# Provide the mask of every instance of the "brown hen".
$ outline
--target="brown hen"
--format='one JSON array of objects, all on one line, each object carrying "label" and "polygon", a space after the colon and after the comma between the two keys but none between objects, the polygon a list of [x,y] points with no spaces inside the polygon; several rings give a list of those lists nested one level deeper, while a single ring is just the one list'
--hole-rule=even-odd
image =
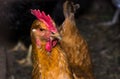
[{"label": "brown hen", "polygon": [[69,68],[67,58],[65,54],[60,47],[58,43],[58,42],[60,38],[59,34],[56,28],[55,24],[52,20],[49,15],[45,15],[45,13],[43,12],[38,11],[40,10],[31,10],[32,14],[36,16],[38,20],[35,20],[32,25],[31,29],[31,33],[32,49],[32,54],[33,64],[32,79],[73,79],[73,77]]},{"label": "brown hen", "polygon": [[65,18],[64,22],[63,23],[60,28],[60,33],[62,37],[62,39],[60,43],[62,48],[66,53],[68,57],[68,62],[69,60],[70,66],[71,68],[75,79],[94,79],[93,73],[92,70],[92,64],[90,54],[88,50],[87,42],[86,41],[81,35],[79,32],[78,28],[77,28],[74,16],[74,14],[76,10],[79,6],[78,4],[74,5],[72,2],[68,1],[66,1],[63,5],[63,11]]}]

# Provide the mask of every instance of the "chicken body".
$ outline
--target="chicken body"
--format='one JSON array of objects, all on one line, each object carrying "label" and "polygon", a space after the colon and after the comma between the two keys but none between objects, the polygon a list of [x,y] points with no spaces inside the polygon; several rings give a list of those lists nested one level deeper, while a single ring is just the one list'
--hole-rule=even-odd
[{"label": "chicken body", "polygon": [[[57,44],[59,36],[58,30],[57,32],[54,22],[53,24],[52,22],[53,26],[49,26],[50,24],[50,20],[48,25],[46,22],[49,21],[45,19],[44,23],[43,21],[42,23],[44,16],[43,18],[41,15],[43,14],[43,16],[46,15],[42,12],[43,13],[38,16],[41,16],[42,18],[42,21],[41,19],[39,20],[35,20],[32,25],[31,30],[31,34],[32,48],[32,52],[33,66],[32,79],[73,79],[73,77],[69,68],[69,67],[66,55],[65,54],[60,47],[59,44]],[[33,14],[36,14],[36,10],[35,9]],[[45,16],[45,18],[47,17],[49,16]],[[38,14],[36,15],[37,16],[39,15]],[[38,13],[40,13],[39,11]]]},{"label": "chicken body", "polygon": [[71,72],[69,71],[67,62],[66,62],[67,60],[65,54],[61,50],[59,46],[55,46],[52,50],[51,52],[46,52],[44,47],[40,49],[38,48],[33,48],[33,69],[34,67],[32,74],[33,72],[32,76],[32,79],[73,79],[72,76]]},{"label": "chicken body", "polygon": [[74,17],[74,13],[76,9],[76,7],[79,5],[73,5],[73,3],[68,1],[66,1],[63,6],[64,12],[63,10],[65,17],[65,19],[63,23],[60,28],[60,32],[62,36],[62,39],[60,45],[61,43],[62,50],[63,48],[66,53],[68,57],[68,60],[70,64],[70,66],[74,75],[74,78],[77,79],[94,79],[92,69],[92,64],[90,54],[88,50],[88,48],[87,44],[85,40],[80,34],[78,29],[77,29]]}]

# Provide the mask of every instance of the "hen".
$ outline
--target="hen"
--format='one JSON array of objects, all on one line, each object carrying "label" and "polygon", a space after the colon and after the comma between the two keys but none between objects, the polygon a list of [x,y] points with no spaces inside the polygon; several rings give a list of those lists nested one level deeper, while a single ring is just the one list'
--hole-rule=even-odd
[{"label": "hen", "polygon": [[58,43],[58,42],[60,38],[60,36],[56,28],[56,25],[55,24],[49,15],[47,15],[43,12],[41,12],[38,10],[31,10],[31,13],[35,16],[36,16],[38,20],[35,20],[32,25],[31,30],[31,34],[32,48],[32,52],[33,66],[32,79],[73,79],[71,72],[68,65],[67,59],[65,54],[60,47]]},{"label": "hen", "polygon": [[66,53],[67,57],[68,55],[68,60],[70,64],[70,66],[74,75],[75,79],[94,79],[93,73],[92,70],[92,64],[89,51],[88,52],[88,47],[86,42],[84,38],[80,35],[79,31],[76,26],[74,15],[75,12],[78,7],[79,9],[79,5],[78,4],[74,5],[72,2],[68,1],[66,1],[63,5],[63,11],[65,18],[64,22],[63,23],[60,28],[60,33],[62,37],[62,39],[60,43],[62,48]]}]

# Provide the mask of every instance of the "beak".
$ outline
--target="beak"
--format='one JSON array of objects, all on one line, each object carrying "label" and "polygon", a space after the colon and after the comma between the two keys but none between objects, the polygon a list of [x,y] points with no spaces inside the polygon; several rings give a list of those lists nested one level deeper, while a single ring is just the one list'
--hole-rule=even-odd
[{"label": "beak", "polygon": [[59,33],[55,33],[50,36],[59,40],[61,40],[62,39]]}]

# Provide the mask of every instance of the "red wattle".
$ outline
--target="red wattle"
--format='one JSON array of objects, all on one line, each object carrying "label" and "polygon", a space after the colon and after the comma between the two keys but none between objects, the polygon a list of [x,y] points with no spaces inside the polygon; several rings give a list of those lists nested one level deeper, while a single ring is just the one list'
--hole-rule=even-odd
[{"label": "red wattle", "polygon": [[46,47],[45,47],[48,52],[50,52],[52,48],[52,44],[50,40],[48,43],[47,41]]}]

